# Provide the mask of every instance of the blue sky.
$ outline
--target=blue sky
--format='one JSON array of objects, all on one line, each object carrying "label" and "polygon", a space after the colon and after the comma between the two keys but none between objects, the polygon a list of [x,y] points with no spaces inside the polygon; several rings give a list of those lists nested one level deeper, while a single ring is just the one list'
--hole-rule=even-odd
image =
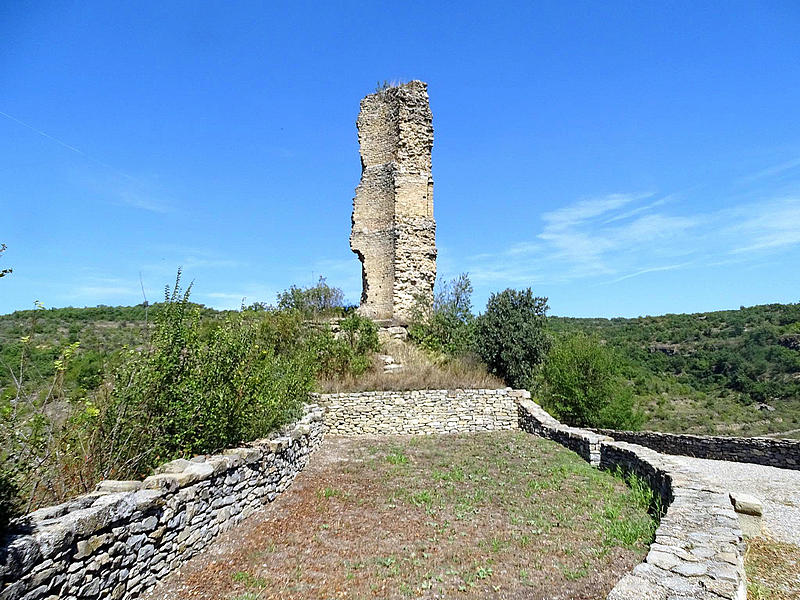
[{"label": "blue sky", "polygon": [[352,199],[360,172],[355,123],[359,100],[381,80],[427,80],[436,129],[433,160],[440,275],[449,278],[468,271],[475,287],[474,304],[481,310],[492,291],[529,287],[549,298],[553,315],[622,316],[716,310],[760,303],[800,301],[800,10],[798,2],[434,2],[370,3],[0,2],[0,240],[9,246],[0,263],[15,272],[0,281],[0,313],[31,307],[36,299],[52,306],[140,303],[142,279],[148,300],[158,300],[180,265],[197,301],[216,307],[238,307],[242,301],[270,301],[290,284],[309,285],[323,274],[355,303],[360,295],[360,264],[348,245]]}]

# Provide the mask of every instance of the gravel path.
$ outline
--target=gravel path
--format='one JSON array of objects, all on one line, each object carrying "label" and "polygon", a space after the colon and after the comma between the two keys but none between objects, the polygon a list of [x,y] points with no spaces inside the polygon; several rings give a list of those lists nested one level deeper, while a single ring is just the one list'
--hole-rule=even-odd
[{"label": "gravel path", "polygon": [[763,530],[773,538],[800,546],[800,471],[753,464],[674,456],[674,458],[700,471],[722,488],[729,491],[748,493],[760,499],[763,504]]}]

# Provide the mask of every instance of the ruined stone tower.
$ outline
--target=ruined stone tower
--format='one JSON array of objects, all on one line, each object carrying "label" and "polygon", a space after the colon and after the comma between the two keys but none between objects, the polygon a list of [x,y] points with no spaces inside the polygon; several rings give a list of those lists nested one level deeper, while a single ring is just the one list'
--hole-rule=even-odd
[{"label": "ruined stone tower", "polygon": [[361,180],[354,197],[350,245],[362,263],[362,292],[360,313],[373,319],[390,320],[398,324],[408,324],[417,296],[432,298],[436,272],[435,221],[433,215],[433,182],[431,174],[431,153],[433,142],[432,116],[429,105],[426,82],[412,81],[366,96],[361,102],[357,123],[362,167]]}]

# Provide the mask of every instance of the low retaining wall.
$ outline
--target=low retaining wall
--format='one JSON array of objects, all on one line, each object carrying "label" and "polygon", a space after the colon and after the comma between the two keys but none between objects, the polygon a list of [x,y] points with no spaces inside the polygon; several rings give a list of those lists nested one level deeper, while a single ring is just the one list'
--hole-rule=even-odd
[{"label": "low retaining wall", "polygon": [[324,407],[326,432],[335,435],[388,434],[433,434],[481,431],[518,428],[517,403],[523,396],[524,390],[494,389],[419,390],[401,392],[385,391],[315,395],[314,400]]},{"label": "low retaining wall", "polygon": [[162,466],[158,473],[141,481],[105,481],[98,484],[98,491],[63,504],[38,510],[14,523],[15,529],[0,548],[0,600],[24,600],[133,599],[151,588],[155,583],[208,545],[218,534],[234,525],[287,489],[295,477],[306,465],[310,455],[321,443],[323,435],[322,410],[310,404],[304,417],[283,436],[260,441],[216,455],[173,461]]},{"label": "low retaining wall", "polygon": [[642,431],[595,430],[599,433],[610,436],[619,441],[623,441],[647,447],[668,454],[689,456],[700,458],[759,464],[769,466],[800,470],[800,441],[776,439],[760,437],[742,438],[722,436],[708,436]]},{"label": "low retaining wall", "polygon": [[746,580],[744,571],[742,534],[734,510],[726,493],[710,484],[701,474],[654,450],[625,442],[615,441],[604,435],[563,425],[526,397],[519,404],[520,428],[559,442],[601,467],[632,472],[648,481],[653,490],[661,497],[665,511],[646,559],[618,582],[608,596],[608,600],[663,600],[696,598],[706,600],[746,600]]}]

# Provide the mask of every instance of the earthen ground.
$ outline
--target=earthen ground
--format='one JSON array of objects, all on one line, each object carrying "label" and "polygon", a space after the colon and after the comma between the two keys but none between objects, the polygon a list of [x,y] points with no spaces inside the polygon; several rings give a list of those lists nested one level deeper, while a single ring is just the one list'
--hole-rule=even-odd
[{"label": "earthen ground", "polygon": [[590,468],[576,455],[551,442],[519,432],[418,437],[328,438],[287,492],[234,529],[160,583],[146,598],[219,600],[365,598],[559,598],[582,599],[604,598],[616,582],[645,557],[653,524],[640,500],[618,479]]}]

